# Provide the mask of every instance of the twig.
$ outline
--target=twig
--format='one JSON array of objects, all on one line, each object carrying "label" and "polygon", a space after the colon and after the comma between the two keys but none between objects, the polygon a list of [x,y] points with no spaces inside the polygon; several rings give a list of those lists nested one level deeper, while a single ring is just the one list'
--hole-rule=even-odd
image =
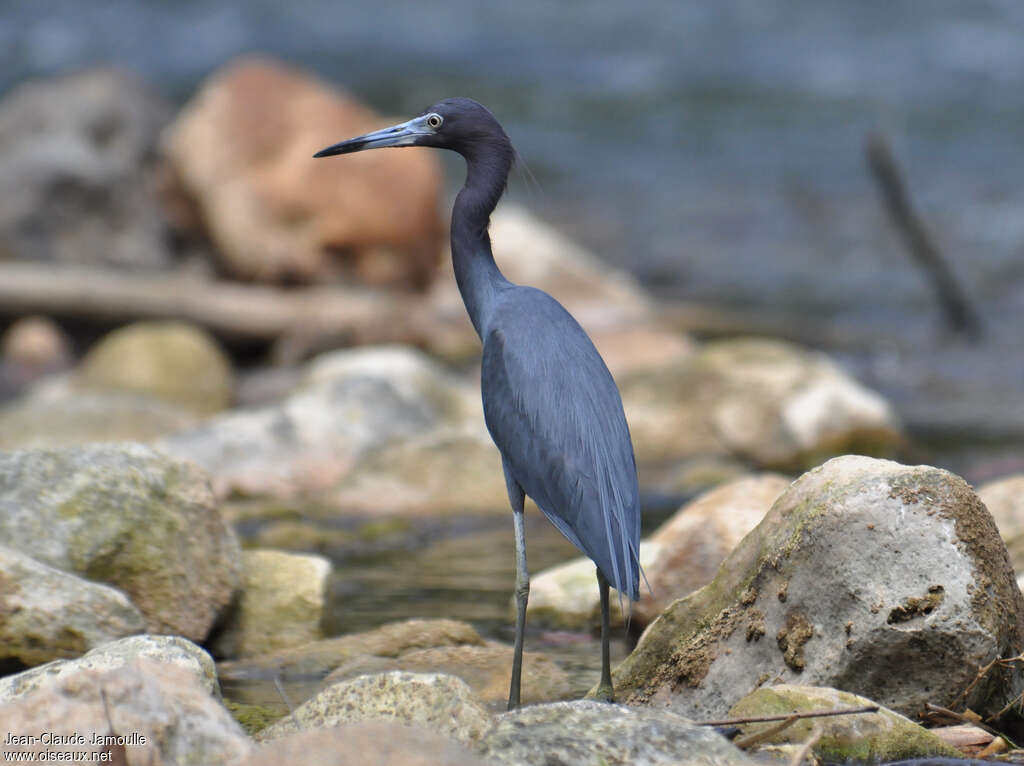
[{"label": "twig", "polygon": [[878,712],[879,705],[870,705],[857,708],[834,710],[823,710],[798,713],[751,717],[695,722],[695,725],[706,726],[732,726],[750,723],[759,723],[788,720],[789,718],[800,719],[836,716]]},{"label": "twig", "polygon": [[304,731],[304,728],[295,714],[295,709],[286,692],[281,682],[279,673],[274,675],[274,684],[280,696],[289,710],[289,714],[298,731]]},{"label": "twig", "polygon": [[[1001,737],[1005,738],[1005,735],[985,723],[978,717],[956,712],[943,707],[929,703],[925,703],[926,712],[940,714],[958,722],[975,726],[991,734],[996,737]],[[993,717],[998,718],[1001,713]]]},{"label": "twig", "polygon": [[816,723],[809,738],[807,740],[794,755],[790,762],[790,766],[800,766],[813,748],[821,738],[824,730],[820,723]]},{"label": "twig", "polygon": [[732,744],[741,749],[746,749],[767,740],[788,728],[798,720],[798,715],[791,715],[780,723],[758,732],[734,739]]},{"label": "twig", "polygon": [[877,183],[887,210],[894,223],[904,237],[909,251],[930,279],[946,318],[954,332],[963,333],[973,339],[980,337],[983,328],[978,314],[957,281],[952,271],[929,235],[920,217],[913,207],[897,162],[883,136],[873,133],[868,135],[865,150],[869,167]]}]

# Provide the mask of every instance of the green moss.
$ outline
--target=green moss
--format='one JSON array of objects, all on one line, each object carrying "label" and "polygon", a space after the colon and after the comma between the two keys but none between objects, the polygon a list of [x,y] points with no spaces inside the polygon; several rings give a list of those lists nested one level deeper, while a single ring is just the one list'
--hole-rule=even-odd
[{"label": "green moss", "polygon": [[227,709],[248,735],[252,736],[284,716],[278,712],[261,706],[225,700],[224,703]]}]

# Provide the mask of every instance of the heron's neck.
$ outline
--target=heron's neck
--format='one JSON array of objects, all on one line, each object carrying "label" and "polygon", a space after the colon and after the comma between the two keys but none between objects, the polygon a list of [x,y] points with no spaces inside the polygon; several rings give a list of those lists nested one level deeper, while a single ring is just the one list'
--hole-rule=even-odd
[{"label": "heron's neck", "polygon": [[477,334],[483,339],[499,292],[511,285],[498,268],[493,257],[488,230],[491,215],[504,189],[509,166],[498,162],[478,162],[472,157],[467,157],[467,178],[453,205],[451,231],[451,245],[454,273],[464,303]]}]

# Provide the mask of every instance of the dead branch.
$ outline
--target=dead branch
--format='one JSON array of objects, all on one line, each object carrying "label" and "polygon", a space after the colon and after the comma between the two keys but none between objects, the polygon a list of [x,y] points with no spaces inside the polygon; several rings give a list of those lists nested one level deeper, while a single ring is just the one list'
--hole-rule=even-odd
[{"label": "dead branch", "polygon": [[879,705],[870,705],[857,708],[834,710],[823,710],[798,713],[751,717],[695,722],[695,725],[706,726],[733,726],[751,723],[761,723],[787,720],[791,718],[797,719],[814,718],[879,712]]},{"label": "dead branch", "polygon": [[824,729],[820,723],[816,723],[809,738],[802,744],[800,748],[794,755],[790,762],[790,766],[801,766],[804,760],[823,735]]},{"label": "dead branch", "polygon": [[797,715],[791,715],[780,723],[749,735],[738,737],[733,740],[733,744],[740,749],[747,749],[767,740],[788,728],[798,720]]}]

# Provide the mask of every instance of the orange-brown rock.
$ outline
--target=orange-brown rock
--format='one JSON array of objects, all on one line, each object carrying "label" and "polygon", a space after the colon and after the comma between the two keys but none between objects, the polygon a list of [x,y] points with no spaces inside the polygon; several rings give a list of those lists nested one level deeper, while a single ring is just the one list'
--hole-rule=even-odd
[{"label": "orange-brown rock", "polygon": [[172,197],[185,197],[218,250],[225,270],[237,278],[267,282],[352,281],[373,285],[423,286],[430,280],[439,260],[445,231],[439,214],[440,172],[437,157],[425,150],[371,152],[333,161],[312,159],[313,153],[334,142],[382,127],[389,122],[340,92],[270,59],[247,57],[229,65],[208,80],[168,130],[164,141],[172,177]]}]

